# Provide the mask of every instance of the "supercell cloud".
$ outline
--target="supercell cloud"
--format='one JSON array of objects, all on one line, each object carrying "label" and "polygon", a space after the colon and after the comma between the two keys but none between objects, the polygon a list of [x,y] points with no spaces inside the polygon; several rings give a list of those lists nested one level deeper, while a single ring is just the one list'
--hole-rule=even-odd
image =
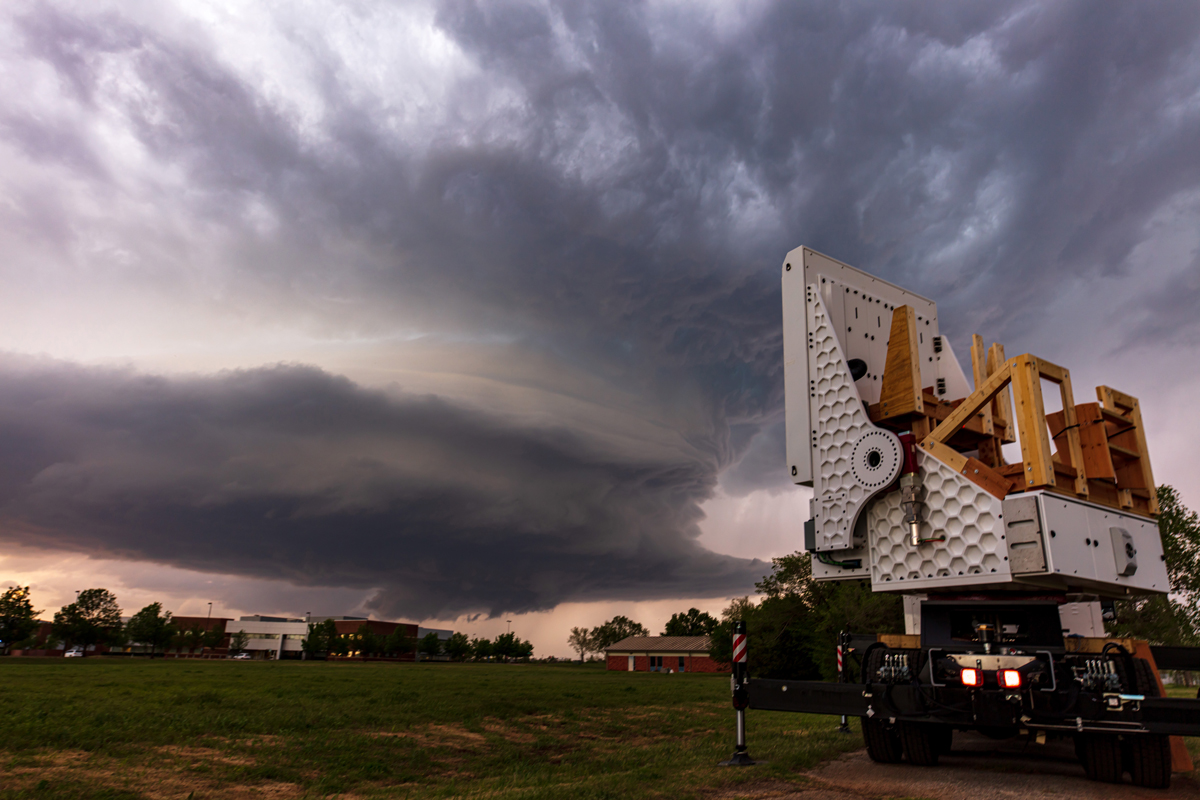
[{"label": "supercell cloud", "polygon": [[[778,262],[803,242],[937,299],[949,335],[980,333],[1053,359],[1157,348],[1147,365],[1185,358],[1200,338],[1200,234],[1200,7],[1190,3],[1097,6],[1093,3],[891,4],[458,3],[330,3],[276,10],[204,4],[9,3],[0,14],[0,277],[0,535],[6,542],[312,585],[370,589],[381,614],[541,610],[569,600],[716,596],[747,592],[765,565],[707,551],[697,541],[706,500],[783,489]],[[1159,384],[1149,365],[1123,385],[1147,397]]]}]

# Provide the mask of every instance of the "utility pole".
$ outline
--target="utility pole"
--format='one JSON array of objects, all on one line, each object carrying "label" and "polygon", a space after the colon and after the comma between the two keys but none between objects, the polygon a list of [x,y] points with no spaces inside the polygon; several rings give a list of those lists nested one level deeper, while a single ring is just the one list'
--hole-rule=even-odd
[{"label": "utility pole", "polygon": [[208,609],[207,618],[210,622],[213,602],[208,602]]}]

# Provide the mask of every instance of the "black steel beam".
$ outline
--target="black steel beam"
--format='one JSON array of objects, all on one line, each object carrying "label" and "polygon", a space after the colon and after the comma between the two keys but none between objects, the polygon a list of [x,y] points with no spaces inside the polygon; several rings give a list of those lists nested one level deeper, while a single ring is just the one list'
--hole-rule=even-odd
[{"label": "black steel beam", "polygon": [[870,699],[863,696],[864,686],[860,684],[807,681],[756,679],[747,682],[750,704],[752,709],[835,715],[862,716],[866,714]]},{"label": "black steel beam", "polygon": [[1150,651],[1159,670],[1200,670],[1200,648],[1194,647],[1168,646],[1151,646]]}]

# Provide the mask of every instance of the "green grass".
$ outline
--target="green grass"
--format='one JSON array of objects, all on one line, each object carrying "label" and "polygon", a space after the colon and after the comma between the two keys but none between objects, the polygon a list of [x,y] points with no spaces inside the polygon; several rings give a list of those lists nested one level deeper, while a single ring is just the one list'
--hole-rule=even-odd
[{"label": "green grass", "polygon": [[275,797],[354,797],[689,798],[763,781],[803,782],[802,771],[861,744],[860,736],[835,733],[836,718],[753,711],[748,716],[750,753],[770,764],[745,770],[716,767],[732,751],[733,719],[727,680],[719,676],[610,673],[594,666],[269,663],[84,659],[74,661],[0,658],[0,798],[52,798],[229,797],[265,793]]}]

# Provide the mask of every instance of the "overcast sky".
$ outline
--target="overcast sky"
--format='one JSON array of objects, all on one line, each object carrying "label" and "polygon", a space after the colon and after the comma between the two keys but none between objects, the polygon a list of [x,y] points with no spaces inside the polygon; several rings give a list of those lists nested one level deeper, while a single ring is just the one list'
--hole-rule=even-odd
[{"label": "overcast sky", "polygon": [[366,613],[494,634],[509,620],[544,653],[566,654],[566,628],[628,612],[655,627],[693,603],[715,612],[768,571],[768,558],[798,549],[808,493],[790,486],[783,465],[779,266],[787,250],[805,244],[937,300],[943,331],[964,354],[972,332],[1071,368],[1078,402],[1104,382],[1141,398],[1157,477],[1199,507],[1200,272],[1200,4],[1168,3],[493,2],[375,3],[45,2],[5,2],[0,24],[0,584],[32,583],[39,608],[55,609],[87,585],[114,589],[128,612],[157,599],[179,613]]}]

